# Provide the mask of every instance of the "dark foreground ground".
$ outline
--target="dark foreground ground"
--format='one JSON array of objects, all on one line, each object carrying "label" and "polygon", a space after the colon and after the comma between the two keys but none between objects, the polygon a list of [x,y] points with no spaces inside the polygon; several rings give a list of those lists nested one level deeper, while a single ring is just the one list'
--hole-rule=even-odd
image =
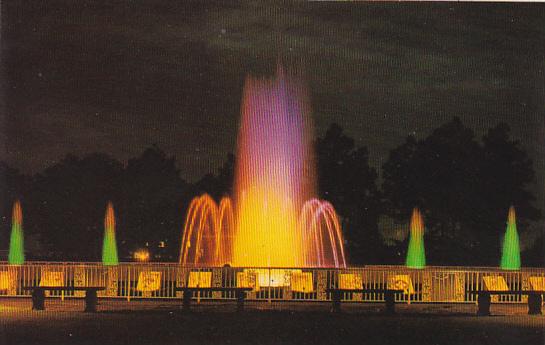
[{"label": "dark foreground ground", "polygon": [[329,304],[250,304],[244,313],[235,313],[233,304],[202,304],[189,313],[180,311],[179,303],[150,301],[102,301],[96,314],[82,313],[83,302],[78,300],[46,300],[46,311],[30,311],[30,299],[0,299],[0,344],[12,345],[35,344],[132,344],[305,344],[462,344],[466,345],[477,344],[545,344],[545,316],[527,316],[525,306],[492,305],[492,312],[497,316],[485,317],[474,317],[476,305],[398,305],[398,314],[394,316],[385,316],[380,313],[381,305],[370,304],[346,305],[342,314],[329,313]]}]

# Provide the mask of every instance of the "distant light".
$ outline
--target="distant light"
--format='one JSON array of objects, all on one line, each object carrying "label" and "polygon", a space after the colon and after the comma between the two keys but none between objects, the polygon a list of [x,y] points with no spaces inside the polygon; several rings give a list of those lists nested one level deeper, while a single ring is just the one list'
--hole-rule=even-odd
[{"label": "distant light", "polygon": [[149,261],[150,257],[150,254],[148,250],[144,249],[140,249],[134,252],[134,259],[138,261],[143,262]]},{"label": "distant light", "polygon": [[161,248],[165,248],[165,241],[160,241],[158,247]]}]

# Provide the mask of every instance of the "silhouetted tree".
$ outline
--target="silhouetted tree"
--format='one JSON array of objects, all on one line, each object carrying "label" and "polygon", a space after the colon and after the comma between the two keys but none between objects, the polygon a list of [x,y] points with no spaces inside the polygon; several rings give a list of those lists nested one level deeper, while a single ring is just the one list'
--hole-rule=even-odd
[{"label": "silhouetted tree", "polygon": [[218,170],[217,174],[208,173],[195,184],[199,193],[209,193],[215,200],[219,200],[222,196],[231,195],[234,181],[235,156],[231,153],[229,153],[226,160]]},{"label": "silhouetted tree", "polygon": [[499,255],[486,243],[490,242],[495,243],[502,239],[505,228],[506,216],[506,209],[511,205],[516,206],[517,228],[523,231],[529,227],[529,221],[539,220],[540,212],[532,205],[536,197],[528,189],[534,181],[535,175],[532,162],[525,151],[521,147],[519,141],[510,139],[509,133],[510,129],[506,123],[501,123],[489,130],[483,138],[483,160],[481,166],[481,177],[478,191],[481,196],[482,204],[483,220],[487,222],[488,227],[482,226],[478,228],[480,237],[477,245],[482,251],[486,247],[490,248],[489,256]]},{"label": "silhouetted tree", "polygon": [[523,252],[522,253],[522,262],[523,266],[530,267],[545,267],[545,238],[542,232],[539,237],[534,241],[532,245]]},{"label": "silhouetted tree", "polygon": [[[123,173],[120,191],[122,197],[116,208],[118,222],[118,245],[122,256],[139,247],[148,247],[152,255],[159,254],[165,259],[177,260],[179,252],[179,244],[187,205],[193,193],[191,186],[181,178],[173,157],[167,157],[165,153],[156,146],[145,149],[141,156],[129,160],[126,168]],[[166,248],[159,248],[161,240],[165,243]]]},{"label": "silhouetted tree", "polygon": [[380,194],[376,186],[377,172],[369,166],[368,149],[364,147],[356,148],[353,139],[345,135],[341,127],[333,123],[322,138],[318,138],[316,143],[318,170],[318,181],[320,197],[331,202],[341,217],[346,246],[352,264],[372,263],[379,261],[382,249],[382,241],[378,232],[377,224],[380,211]]},{"label": "silhouetted tree", "polygon": [[122,164],[116,160],[104,154],[91,154],[80,159],[72,155],[68,155],[58,163],[50,167],[35,177],[33,186],[26,199],[31,200],[23,205],[26,211],[25,222],[25,232],[41,234],[40,238],[47,243],[57,255],[54,259],[65,260],[99,260],[100,256],[103,228],[103,220],[105,207],[108,200],[116,197],[122,169]]},{"label": "silhouetted tree", "polygon": [[534,197],[526,189],[533,179],[532,164],[516,142],[508,140],[508,126],[501,124],[490,130],[481,144],[475,139],[473,131],[463,125],[457,117],[434,131],[431,135],[421,141],[409,136],[405,143],[391,151],[388,161],[383,166],[383,190],[389,215],[398,220],[408,220],[413,207],[417,206],[423,210],[427,232],[425,238],[429,261],[434,264],[476,264],[497,265],[499,261],[499,250],[508,208],[513,202],[521,212],[521,222],[538,218],[539,212],[530,205]]}]

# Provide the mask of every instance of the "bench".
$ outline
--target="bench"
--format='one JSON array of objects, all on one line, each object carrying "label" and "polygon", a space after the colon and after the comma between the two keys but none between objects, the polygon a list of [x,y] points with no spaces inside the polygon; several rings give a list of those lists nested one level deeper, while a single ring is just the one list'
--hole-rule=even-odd
[{"label": "bench", "polygon": [[531,290],[510,290],[503,276],[497,275],[490,275],[482,277],[483,283],[483,290],[477,291],[467,291],[468,294],[477,295],[477,304],[478,306],[477,315],[482,316],[490,316],[491,295],[528,295],[528,315],[541,315],[542,296],[545,292],[545,290],[541,284],[544,277],[530,277],[530,283],[533,289]]},{"label": "bench", "polygon": [[512,290],[482,290],[480,291],[467,291],[468,295],[469,294],[477,295],[477,303],[478,307],[477,314],[479,316],[490,316],[491,295],[528,295],[528,315],[538,315],[542,314],[541,307],[542,309],[542,295],[545,294],[545,291]]},{"label": "bench", "polygon": [[23,290],[32,290],[32,310],[45,310],[45,291],[85,291],[85,298],[84,296],[85,304],[84,312],[96,312],[97,299],[97,291],[106,289],[104,286],[85,287],[63,286],[34,286],[30,287],[23,287]]},{"label": "bench", "polygon": [[237,311],[244,311],[244,303],[246,296],[246,292],[252,291],[252,287],[176,287],[176,291],[183,291],[183,301],[182,306],[184,310],[189,311],[193,294],[196,292],[212,292],[216,291],[223,292],[235,292],[235,295],[237,303]]},{"label": "bench", "polygon": [[332,312],[341,312],[341,297],[342,293],[384,293],[385,313],[391,315],[395,314],[395,293],[402,293],[405,291],[402,289],[364,289],[366,288],[358,289],[344,289],[326,289],[326,293],[327,292],[332,294]]}]

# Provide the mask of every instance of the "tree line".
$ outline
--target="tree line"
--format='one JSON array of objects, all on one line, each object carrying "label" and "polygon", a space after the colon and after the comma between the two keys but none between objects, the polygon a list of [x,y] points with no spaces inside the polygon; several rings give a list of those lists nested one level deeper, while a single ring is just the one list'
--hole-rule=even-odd
[{"label": "tree line", "polygon": [[[403,235],[387,240],[384,229],[398,228],[408,230],[407,225],[412,209],[418,206],[423,212],[426,229],[425,237],[427,256],[432,265],[498,265],[508,206],[516,206],[518,230],[524,232],[530,224],[541,219],[541,211],[534,206],[536,197],[531,188],[535,179],[533,164],[519,142],[511,138],[509,126],[502,122],[489,130],[480,139],[456,117],[422,139],[409,135],[403,143],[391,150],[379,174],[369,163],[369,153],[367,147],[360,147],[336,124],[332,124],[323,136],[315,141],[317,162],[319,196],[333,203],[341,218],[350,264],[403,264],[408,239]],[[175,161],[155,145],[124,164],[105,154],[97,153],[79,157],[70,154],[57,163],[31,177],[0,161],[1,213],[0,249],[8,246],[12,200],[20,199],[23,206],[27,255],[28,259],[69,260],[100,260],[104,214],[107,201],[112,200],[116,212],[117,240],[121,259],[138,248],[147,247],[157,260],[177,261],[186,208],[193,197],[206,192],[217,198],[232,192],[233,176],[236,157],[230,153],[217,172],[207,174],[193,184],[183,179]],[[542,236],[523,253],[523,266],[542,266],[545,259]]]}]

